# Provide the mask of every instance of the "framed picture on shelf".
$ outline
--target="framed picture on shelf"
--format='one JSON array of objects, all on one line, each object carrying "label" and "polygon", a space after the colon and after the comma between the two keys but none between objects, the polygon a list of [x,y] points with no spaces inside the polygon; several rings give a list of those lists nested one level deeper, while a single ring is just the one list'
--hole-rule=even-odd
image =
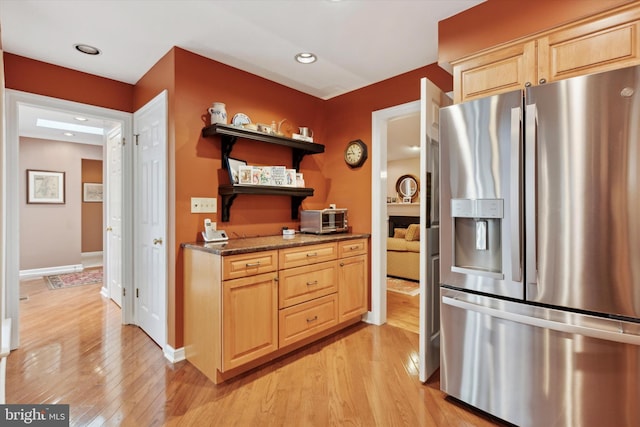
[{"label": "framed picture on shelf", "polygon": [[83,202],[103,202],[103,183],[83,183]]},{"label": "framed picture on shelf", "polygon": [[246,166],[247,164],[245,161],[228,157],[227,158],[227,167],[229,174],[231,184],[234,185],[239,183],[239,170],[240,166]]},{"label": "framed picture on shelf", "polygon": [[65,172],[46,171],[38,170],[31,170],[27,169],[27,203],[32,204],[65,204]]},{"label": "framed picture on shelf", "polygon": [[253,184],[252,179],[253,166],[244,165],[240,165],[239,168],[239,180],[238,184],[243,185],[249,185]]}]

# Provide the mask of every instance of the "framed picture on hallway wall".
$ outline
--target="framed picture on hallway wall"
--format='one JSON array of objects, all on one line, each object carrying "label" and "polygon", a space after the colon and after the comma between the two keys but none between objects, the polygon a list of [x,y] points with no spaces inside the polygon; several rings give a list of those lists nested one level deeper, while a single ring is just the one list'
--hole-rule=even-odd
[{"label": "framed picture on hallway wall", "polygon": [[27,169],[27,204],[65,204],[65,172],[46,171],[38,170],[33,170]]},{"label": "framed picture on hallway wall", "polygon": [[83,202],[103,202],[103,183],[83,183]]}]

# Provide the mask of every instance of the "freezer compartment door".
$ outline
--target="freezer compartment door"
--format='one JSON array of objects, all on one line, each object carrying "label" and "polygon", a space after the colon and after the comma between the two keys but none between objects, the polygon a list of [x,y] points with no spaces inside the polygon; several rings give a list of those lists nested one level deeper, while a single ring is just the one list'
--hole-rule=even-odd
[{"label": "freezer compartment door", "polygon": [[440,188],[441,200],[441,279],[444,284],[491,294],[520,299],[524,299],[523,265],[523,234],[524,222],[522,212],[522,154],[523,150],[522,119],[523,93],[516,91],[442,108],[440,112],[441,175]]},{"label": "freezer compartment door", "polygon": [[640,417],[640,406],[636,404],[640,391],[640,384],[637,380],[640,369],[640,324],[608,319],[531,306],[442,288],[441,293],[441,387],[444,392],[482,410],[519,426],[598,427],[605,425],[634,425]]}]

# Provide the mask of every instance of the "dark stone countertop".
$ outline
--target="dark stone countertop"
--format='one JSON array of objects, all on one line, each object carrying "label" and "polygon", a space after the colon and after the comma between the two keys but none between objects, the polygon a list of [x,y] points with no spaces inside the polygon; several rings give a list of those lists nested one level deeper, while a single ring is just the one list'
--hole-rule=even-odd
[{"label": "dark stone countertop", "polygon": [[187,243],[182,243],[182,247],[211,253],[224,256],[246,253],[279,249],[325,243],[365,238],[369,238],[371,234],[345,233],[320,235],[296,233],[293,237],[285,237],[281,235],[230,239],[226,242],[210,243],[201,242]]}]

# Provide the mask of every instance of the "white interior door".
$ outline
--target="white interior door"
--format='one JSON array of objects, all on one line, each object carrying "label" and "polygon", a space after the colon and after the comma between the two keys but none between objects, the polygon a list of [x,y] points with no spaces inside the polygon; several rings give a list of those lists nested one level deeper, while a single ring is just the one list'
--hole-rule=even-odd
[{"label": "white interior door", "polygon": [[122,128],[118,126],[107,134],[106,143],[106,189],[105,193],[106,227],[105,240],[106,244],[104,260],[105,269],[105,280],[109,297],[121,308],[123,291],[122,284],[122,247],[122,207],[123,193],[122,189],[123,165]]},{"label": "white interior door", "polygon": [[167,216],[167,92],[165,90],[134,114],[134,198],[135,202],[134,223],[134,266],[135,308],[137,324],[159,345],[164,349],[167,339],[167,252],[166,248]]},{"label": "white interior door", "polygon": [[425,178],[425,185],[420,186],[420,198],[423,202],[420,207],[421,225],[425,238],[420,239],[421,264],[420,269],[420,329],[419,358],[420,363],[419,376],[420,380],[424,382],[440,367],[440,338],[439,255],[439,109],[444,101],[444,94],[437,86],[424,77],[421,81],[421,99],[420,103],[421,117],[421,169],[421,177]]}]

